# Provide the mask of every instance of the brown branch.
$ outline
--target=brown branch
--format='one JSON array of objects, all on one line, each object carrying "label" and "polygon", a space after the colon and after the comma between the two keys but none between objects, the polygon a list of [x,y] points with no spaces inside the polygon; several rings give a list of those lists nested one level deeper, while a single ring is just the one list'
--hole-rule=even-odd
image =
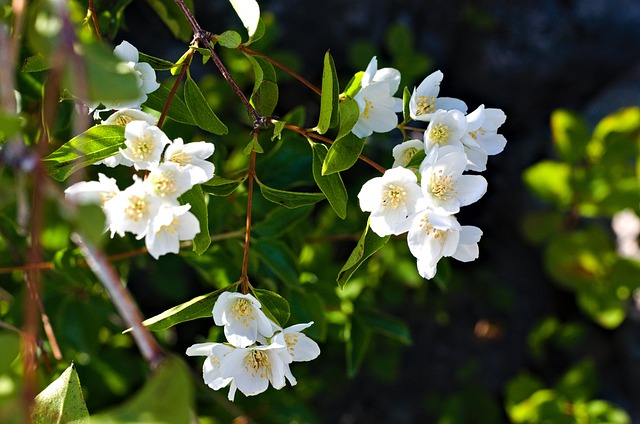
[{"label": "brown branch", "polygon": [[102,41],[102,36],[99,25],[96,11],[94,5],[94,0],[89,0],[88,3],[88,12],[90,15],[92,19],[94,26],[96,34],[99,40]]},{"label": "brown branch", "polygon": [[161,114],[157,124],[157,128],[162,128],[165,119],[169,109],[172,101],[183,78],[186,72],[192,57],[194,50],[190,50],[187,57],[183,63],[182,62],[182,67],[177,79],[172,88],[168,96]]},{"label": "brown branch", "polygon": [[[326,137],[320,135],[313,131],[309,130],[293,125],[289,124],[285,124],[285,128],[286,128],[302,135],[308,138],[313,138],[319,140],[328,144],[333,144],[334,141]],[[386,171],[386,169],[371,159],[366,156],[361,154],[357,157],[361,160],[374,168],[380,172],[384,174]]]},{"label": "brown branch", "polygon": [[[250,243],[251,223],[253,192],[253,184],[255,177],[255,170],[256,154],[255,150],[251,150],[250,163],[248,173],[248,189],[247,210],[245,234],[245,241],[244,245],[242,271],[240,282],[241,293],[246,294],[249,292],[250,286],[248,276],[248,263]],[[257,132],[255,132],[254,137],[258,136]]]},{"label": "brown branch", "polygon": [[306,79],[294,71],[279,62],[264,54],[253,50],[242,44],[238,48],[239,50],[248,54],[262,57],[273,65],[279,68],[290,75],[296,79],[304,85],[313,91],[318,95],[321,95],[321,89],[314,85]]}]

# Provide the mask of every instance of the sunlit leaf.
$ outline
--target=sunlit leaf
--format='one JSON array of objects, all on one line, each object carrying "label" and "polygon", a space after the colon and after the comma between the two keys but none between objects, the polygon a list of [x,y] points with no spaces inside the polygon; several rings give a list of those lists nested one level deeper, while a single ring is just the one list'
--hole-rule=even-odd
[{"label": "sunlit leaf", "polygon": [[36,396],[32,413],[33,422],[37,424],[59,424],[72,422],[81,423],[89,423],[89,414],[87,409],[77,373],[73,365],[70,365],[60,376],[39,394]]},{"label": "sunlit leaf", "polygon": [[315,129],[318,133],[323,134],[329,129],[337,125],[338,119],[338,101],[339,89],[335,65],[332,56],[327,52],[324,58],[324,64],[322,78],[322,92],[320,106],[320,113],[318,123]]},{"label": "sunlit leaf", "polygon": [[335,141],[329,149],[323,165],[322,171],[323,175],[328,175],[349,169],[356,163],[364,147],[366,138],[360,138],[350,132],[349,134]]},{"label": "sunlit leaf", "polygon": [[[196,125],[194,118],[183,100],[176,93],[173,97],[167,113],[167,116],[175,121],[190,125]],[[170,89],[162,85],[158,89],[151,93],[149,93],[145,106],[158,111],[162,112],[169,97]]]},{"label": "sunlit leaf", "polygon": [[312,143],[313,157],[313,174],[315,182],[324,194],[337,215],[342,219],[346,218],[348,195],[340,174],[338,173],[327,175],[322,175],[322,169],[328,150],[325,145],[318,143]]},{"label": "sunlit leaf", "polygon": [[250,99],[253,106],[256,108],[257,112],[263,116],[269,116],[273,113],[278,101],[279,93],[276,74],[272,64],[262,57],[258,56],[245,55],[251,64],[254,72],[254,88]]},{"label": "sunlit leaf", "polygon": [[262,309],[268,317],[272,319],[282,327],[284,327],[290,316],[290,310],[289,303],[281,296],[273,291],[261,289],[253,289],[252,292],[261,304],[262,305]]},{"label": "sunlit leaf", "polygon": [[204,96],[195,82],[191,77],[187,77],[184,86],[184,95],[186,105],[198,127],[217,135],[223,135],[227,134],[228,130],[225,124],[221,122],[219,118],[215,115]]},{"label": "sunlit leaf", "polygon": [[360,112],[359,107],[356,101],[352,99],[347,99],[340,102],[338,107],[339,113],[339,128],[338,133],[336,137],[336,141],[349,134],[357,122],[359,117]]},{"label": "sunlit leaf", "polygon": [[591,136],[589,129],[584,119],[577,114],[569,111],[560,109],[553,112],[551,116],[551,127],[553,139],[556,149],[562,159],[570,163],[577,163],[582,160],[584,160],[585,150]]},{"label": "sunlit leaf", "polygon": [[120,147],[124,147],[124,127],[116,125],[97,125],[80,134],[64,144],[48,156],[43,159],[43,163],[48,173],[55,179],[59,181],[63,181],[70,175],[80,169],[118,153]]},{"label": "sunlit leaf", "polygon": [[215,35],[215,40],[222,46],[228,48],[234,49],[238,47],[242,41],[241,37],[236,31],[228,30],[219,35]]},{"label": "sunlit leaf", "polygon": [[570,181],[571,170],[569,165],[565,163],[544,160],[526,169],[523,175],[524,180],[527,186],[538,196],[542,199],[551,202],[557,206],[566,207],[570,204],[573,194],[573,192]]},{"label": "sunlit leaf", "polygon": [[196,216],[200,225],[200,231],[193,240],[193,250],[199,255],[203,254],[207,249],[211,243],[210,235],[208,225],[208,211],[203,191],[200,185],[196,185],[179,197],[182,204],[191,204],[190,212]]}]

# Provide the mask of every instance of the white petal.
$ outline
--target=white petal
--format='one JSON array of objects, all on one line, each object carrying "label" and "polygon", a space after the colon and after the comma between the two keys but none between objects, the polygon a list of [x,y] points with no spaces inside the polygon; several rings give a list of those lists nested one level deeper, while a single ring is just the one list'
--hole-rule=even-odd
[{"label": "white petal", "polygon": [[461,206],[465,206],[475,202],[485,194],[487,190],[487,181],[483,176],[475,175],[463,175],[458,177],[456,186],[457,196]]},{"label": "white petal", "polygon": [[374,76],[377,70],[377,57],[373,56],[368,65],[362,77],[361,82],[361,87],[364,88],[371,84]]},{"label": "white petal", "polygon": [[436,109],[453,110],[458,110],[462,112],[462,113],[466,113],[467,109],[467,105],[461,100],[453,98],[445,97],[440,97],[436,99],[435,107]]},{"label": "white petal", "polygon": [[126,41],[122,41],[119,45],[114,48],[114,54],[123,61],[128,62],[132,62],[137,63],[139,60],[139,54],[137,49],[133,45]]},{"label": "white petal", "polygon": [[148,94],[153,92],[159,88],[160,84],[156,80],[156,74],[154,69],[147,63],[143,62],[139,63],[135,66],[135,70],[139,72],[142,79],[142,84],[141,88],[144,93]]},{"label": "white petal", "polygon": [[247,30],[250,38],[255,34],[260,18],[260,9],[257,0],[229,0],[231,4]]}]

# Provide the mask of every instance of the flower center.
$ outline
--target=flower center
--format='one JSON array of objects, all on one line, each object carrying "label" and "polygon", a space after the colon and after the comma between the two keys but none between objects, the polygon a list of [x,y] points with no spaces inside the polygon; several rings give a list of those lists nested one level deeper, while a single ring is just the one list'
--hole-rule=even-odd
[{"label": "flower center", "polygon": [[399,186],[392,184],[387,185],[385,190],[383,190],[382,203],[383,206],[388,208],[390,207],[394,209],[400,205],[404,205],[405,201],[405,197],[407,196],[406,190],[401,186]]},{"label": "flower center", "polygon": [[442,145],[448,143],[449,139],[450,131],[448,126],[443,123],[440,123],[433,125],[429,133],[429,138]]},{"label": "flower center", "polygon": [[271,364],[268,355],[264,351],[258,350],[254,350],[245,358],[245,369],[253,374],[253,375],[258,374],[262,378],[268,378],[271,374]]},{"label": "flower center", "polygon": [[435,102],[436,100],[434,96],[418,96],[417,101],[417,115],[420,115],[433,113],[436,111],[435,106]]},{"label": "flower center", "polygon": [[363,118],[368,119],[370,118],[370,115],[371,111],[374,107],[373,103],[369,100],[365,98],[364,100],[365,104],[364,110],[362,114]]},{"label": "flower center", "polygon": [[444,230],[440,230],[433,227],[429,220],[427,215],[426,215],[421,219],[420,226],[420,227],[424,227],[424,229],[427,235],[430,235],[435,239],[442,237],[444,241],[445,232]]},{"label": "flower center", "polygon": [[416,148],[407,148],[403,153],[402,158],[404,165],[407,165],[416,153],[417,153],[418,149]]},{"label": "flower center", "polygon": [[120,115],[114,120],[115,124],[121,126],[125,126],[129,123],[135,120],[134,118],[126,115]]},{"label": "flower center", "polygon": [[249,300],[243,299],[239,299],[232,305],[231,312],[234,318],[238,321],[242,321],[246,327],[249,327],[249,321],[255,320],[253,313],[253,307]]},{"label": "flower center", "polygon": [[163,231],[167,232],[171,234],[175,234],[178,230],[178,225],[179,219],[178,217],[174,217],[174,218],[170,224],[161,226],[158,232],[158,233]]},{"label": "flower center", "polygon": [[144,197],[134,196],[129,196],[129,205],[125,209],[125,213],[128,217],[134,221],[137,221],[144,217],[146,210],[146,202]]},{"label": "flower center", "polygon": [[134,157],[140,160],[144,160],[153,150],[153,142],[148,135],[144,135],[141,137],[136,138],[131,148],[132,154]]},{"label": "flower center", "polygon": [[299,337],[298,333],[288,333],[284,334],[285,341],[289,352],[291,356],[294,356],[295,346],[298,343]]},{"label": "flower center", "polygon": [[177,163],[182,166],[184,166],[190,164],[192,160],[191,156],[186,154],[184,151],[180,150],[180,151],[175,152],[170,156],[169,161]]},{"label": "flower center", "polygon": [[439,170],[437,175],[432,173],[431,180],[431,191],[434,196],[440,199],[445,201],[450,200],[454,197],[456,193],[454,189],[455,188],[456,180],[453,180],[452,175],[442,175],[443,170]]},{"label": "flower center", "polygon": [[150,176],[151,184],[156,194],[162,197],[166,196],[171,195],[176,191],[175,184],[175,179],[172,171],[168,171],[157,174],[153,174]]}]

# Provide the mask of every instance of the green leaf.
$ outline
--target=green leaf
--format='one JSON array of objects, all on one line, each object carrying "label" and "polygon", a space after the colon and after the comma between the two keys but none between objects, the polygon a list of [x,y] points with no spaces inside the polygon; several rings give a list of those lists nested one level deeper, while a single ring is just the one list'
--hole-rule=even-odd
[{"label": "green leaf", "polygon": [[124,147],[124,127],[116,125],[97,125],[78,135],[63,145],[43,159],[43,163],[48,173],[55,179],[59,181],[63,181],[70,175],[76,171],[103,159],[118,153],[120,147]]},{"label": "green leaf", "polygon": [[38,53],[25,59],[22,68],[22,72],[38,72],[50,69],[52,67],[48,61],[43,55]]},{"label": "green leaf", "polygon": [[369,347],[372,336],[372,330],[360,319],[358,315],[354,315],[347,335],[346,347],[347,376],[352,379],[358,372],[364,359],[366,353]]},{"label": "green leaf", "polygon": [[322,172],[323,175],[328,175],[348,169],[356,163],[364,147],[366,138],[358,138],[354,133],[350,133],[342,138],[336,140],[331,146],[323,163]]},{"label": "green leaf", "polygon": [[321,193],[308,193],[287,191],[271,188],[259,182],[261,192],[264,198],[274,203],[276,203],[287,208],[297,208],[303,206],[314,204],[326,198],[325,195]]},{"label": "green leaf", "polygon": [[352,99],[360,91],[361,87],[361,81],[364,74],[365,73],[362,71],[357,72],[348,83],[343,93],[346,98]]},{"label": "green leaf", "polygon": [[328,325],[325,314],[325,304],[321,296],[317,293],[310,290],[307,285],[295,290],[291,290],[288,297],[290,302],[291,311],[293,316],[297,322],[304,323],[313,321],[315,323],[304,332],[317,341],[326,341]]},{"label": "green leaf", "polygon": [[[180,9],[173,0],[146,0],[147,2],[155,11],[176,38],[186,42],[191,40],[193,32],[189,23]],[[193,11],[193,0],[183,0],[189,10]]]},{"label": "green leaf", "polygon": [[337,76],[334,61],[328,51],[324,58],[324,64],[322,78],[322,85],[319,120],[317,126],[313,129],[323,135],[328,129],[337,125],[338,119],[338,101],[339,89]]},{"label": "green leaf", "polygon": [[343,219],[346,218],[348,195],[340,174],[336,173],[329,175],[322,175],[322,168],[328,151],[327,147],[319,143],[312,143],[313,157],[313,164],[312,164],[314,180],[323,193],[338,216]]},{"label": "green leaf", "polygon": [[[175,121],[189,125],[196,125],[194,118],[183,100],[175,93],[167,113],[167,116]],[[163,85],[161,85],[156,91],[149,93],[145,106],[160,112],[163,110],[170,94],[170,89]]]},{"label": "green leaf", "polygon": [[278,237],[294,228],[298,224],[307,218],[313,209],[314,208],[310,205],[302,207],[290,209],[288,208],[275,208],[268,213],[264,220],[261,221],[252,226],[252,230],[261,236],[267,238],[271,238]]},{"label": "green leaf", "polygon": [[386,314],[376,311],[368,311],[359,314],[362,319],[373,331],[381,334],[398,341],[403,344],[408,346],[412,344],[411,332],[408,326],[405,322]]},{"label": "green leaf", "polygon": [[[181,304],[173,307],[153,317],[144,320],[142,324],[152,331],[161,331],[172,327],[180,323],[202,318],[212,318],[212,313],[213,307],[220,294],[227,290],[227,287],[204,295],[199,296]],[[125,331],[125,333],[131,331],[131,327]]]},{"label": "green leaf", "polygon": [[557,391],[565,396],[573,402],[589,401],[594,395],[597,388],[597,384],[596,371],[593,362],[589,359],[585,359],[572,366],[570,370],[565,373],[555,387]]},{"label": "green leaf", "polygon": [[358,267],[367,259],[386,244],[390,238],[390,236],[381,237],[371,231],[368,223],[359,241],[339,273],[337,278],[337,282],[342,288],[346,284]]},{"label": "green leaf", "polygon": [[215,35],[215,39],[221,46],[232,49],[236,49],[242,41],[241,35],[236,32],[231,30],[228,30],[219,35]]},{"label": "green leaf", "polygon": [[298,262],[296,257],[291,251],[286,244],[281,241],[272,239],[259,239],[254,241],[251,245],[252,250],[266,267],[277,276],[280,280],[289,285],[296,285],[299,280],[299,275]]},{"label": "green leaf", "polygon": [[243,152],[245,155],[249,155],[254,151],[257,153],[264,153],[264,151],[259,142],[258,137],[253,137],[251,141],[244,147]]},{"label": "green leaf", "polygon": [[251,97],[251,104],[256,108],[257,112],[263,116],[270,116],[273,112],[277,104],[279,95],[275,70],[272,64],[265,59],[259,56],[253,56],[245,55],[251,64],[254,72],[254,88]]},{"label": "green leaf", "polygon": [[573,164],[578,163],[584,159],[586,147],[591,137],[589,129],[586,122],[578,114],[565,110],[560,109],[553,112],[551,116],[551,130],[556,150],[561,158],[566,161]]},{"label": "green leaf", "polygon": [[200,225],[200,231],[193,240],[193,251],[199,255],[203,254],[208,248],[211,243],[211,240],[208,225],[208,212],[207,207],[202,189],[200,185],[195,185],[195,186],[183,194],[179,199],[183,205],[187,203],[191,205],[190,212],[194,214],[198,220]]},{"label": "green leaf", "polygon": [[404,166],[407,168],[419,168],[422,163],[426,157],[426,153],[423,148],[422,150],[418,150],[411,158],[407,164]]},{"label": "green leaf", "polygon": [[155,371],[146,381],[142,389],[129,398],[124,404],[102,413],[91,416],[91,424],[123,423],[186,424],[192,422],[192,407],[194,400],[193,378],[189,369],[183,361],[174,356],[170,356],[163,360]]},{"label": "green leaf", "polygon": [[284,128],[285,128],[286,122],[284,121],[275,121],[275,120],[271,122],[274,124],[274,128],[273,135],[271,138],[272,142],[273,141],[277,138],[279,141],[281,138],[281,134]]},{"label": "green leaf", "polygon": [[246,176],[242,178],[233,180],[224,178],[217,175],[215,175],[212,179],[206,182],[201,184],[201,187],[204,192],[217,196],[227,196],[234,192],[238,187],[241,184],[246,180]]},{"label": "green leaf", "polygon": [[172,69],[176,64],[167,60],[148,55],[141,52],[139,52],[139,61],[148,63],[153,69],[161,71],[168,70]]},{"label": "green leaf", "polygon": [[35,424],[44,424],[67,423],[73,422],[80,423],[89,423],[89,414],[84,399],[78,376],[73,365],[70,365],[60,376],[39,394],[36,396],[32,413],[32,419]]},{"label": "green leaf", "polygon": [[0,143],[17,134],[18,134],[21,128],[22,121],[21,121],[20,117],[0,110]]},{"label": "green leaf", "polygon": [[282,327],[284,327],[290,316],[290,310],[289,303],[277,293],[272,291],[261,289],[251,289],[254,295],[262,305],[262,309],[268,317],[276,322]]},{"label": "green leaf", "polygon": [[3,349],[0,349],[0,374],[4,374],[10,367],[12,362],[17,358],[20,351],[20,339],[18,333],[14,332],[4,332],[0,332],[0,345]]},{"label": "green leaf", "polygon": [[219,119],[214,113],[207,102],[206,99],[195,82],[191,77],[187,77],[184,86],[184,95],[186,104],[197,126],[204,130],[217,135],[224,135],[228,133],[227,127]]},{"label": "green leaf", "polygon": [[571,169],[569,165],[565,163],[546,160],[537,163],[525,170],[523,177],[526,184],[535,195],[560,207],[567,207],[570,203],[572,199],[573,193],[570,181]]},{"label": "green leaf", "polygon": [[349,134],[357,122],[359,117],[360,113],[359,107],[356,101],[352,99],[346,99],[339,103],[338,109],[339,111],[339,128],[338,133],[336,137],[336,141]]},{"label": "green leaf", "polygon": [[408,87],[405,86],[403,92],[403,118],[404,122],[408,122],[412,119],[410,115],[410,104],[411,92],[410,92]]}]

